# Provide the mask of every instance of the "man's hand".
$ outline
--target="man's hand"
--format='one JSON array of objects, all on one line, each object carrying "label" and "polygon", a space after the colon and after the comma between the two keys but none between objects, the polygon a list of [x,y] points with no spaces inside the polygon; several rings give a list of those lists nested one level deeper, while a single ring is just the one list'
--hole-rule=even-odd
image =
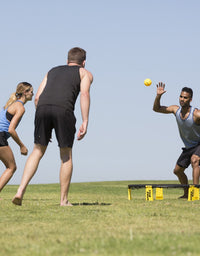
[{"label": "man's hand", "polygon": [[163,90],[165,89],[165,84],[163,82],[159,82],[156,86],[157,86],[157,94],[154,101],[153,109],[155,112],[167,114],[171,113],[175,114],[177,110],[180,107],[176,105],[166,106],[161,106],[160,103],[161,96],[167,91]]},{"label": "man's hand", "polygon": [[80,140],[84,137],[87,132],[87,122],[83,122],[81,126],[80,127],[77,137],[78,140]]},{"label": "man's hand", "polygon": [[161,95],[160,96],[164,94],[166,91],[164,90],[165,88],[165,84],[161,82],[160,82],[156,85],[157,87],[157,95]]}]

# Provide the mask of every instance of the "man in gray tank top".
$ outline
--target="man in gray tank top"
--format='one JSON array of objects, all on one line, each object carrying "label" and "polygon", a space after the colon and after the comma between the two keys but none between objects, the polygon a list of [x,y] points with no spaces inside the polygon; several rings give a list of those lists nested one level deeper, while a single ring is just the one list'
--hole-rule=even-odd
[{"label": "man in gray tank top", "polygon": [[38,90],[35,98],[36,112],[35,117],[34,148],[26,163],[21,183],[15,196],[12,201],[15,205],[21,205],[24,193],[27,186],[36,171],[40,161],[44,154],[51,138],[52,131],[54,128],[60,151],[61,164],[60,171],[60,184],[61,188],[60,201],[60,206],[73,206],[68,200],[68,194],[72,173],[72,148],[74,140],[75,128],[76,119],[74,115],[74,106],[79,93],[80,91],[80,102],[82,118],[82,124],[77,135],[77,139],[80,140],[84,137],[87,131],[90,105],[90,87],[93,80],[93,77],[91,73],[85,69],[86,51],[80,48],[74,47],[68,53],[68,60],[66,65],[55,67],[50,70],[44,78]]},{"label": "man in gray tank top", "polygon": [[[154,103],[153,110],[156,112],[167,114],[171,113],[175,115],[180,135],[185,147],[181,149],[183,150],[179,158],[178,159],[174,169],[174,173],[178,178],[182,185],[188,185],[188,179],[184,171],[191,163],[193,171],[193,184],[197,185],[199,182],[200,170],[199,166],[200,160],[200,112],[197,108],[193,108],[190,104],[193,96],[193,92],[191,88],[185,87],[182,90],[179,98],[180,106],[176,105],[166,106],[161,106],[160,103],[161,96],[165,93],[165,84],[160,81],[157,85],[157,94]],[[188,189],[184,187],[184,195],[179,198],[188,198]]]}]

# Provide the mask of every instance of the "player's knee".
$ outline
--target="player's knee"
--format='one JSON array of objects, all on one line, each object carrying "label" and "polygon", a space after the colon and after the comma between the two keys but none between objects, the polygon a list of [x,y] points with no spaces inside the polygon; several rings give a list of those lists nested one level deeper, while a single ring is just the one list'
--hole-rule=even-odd
[{"label": "player's knee", "polygon": [[178,168],[175,168],[173,172],[174,172],[175,175],[178,175],[182,173],[182,170]]},{"label": "player's knee", "polygon": [[17,168],[16,164],[12,164],[14,165],[11,165],[9,169],[10,169],[11,174],[13,175],[17,169]]},{"label": "player's knee", "polygon": [[200,160],[198,156],[194,155],[191,157],[191,163],[192,167],[198,165],[199,165],[199,160]]},{"label": "player's knee", "polygon": [[174,169],[173,172],[176,176],[179,172],[177,169]]}]

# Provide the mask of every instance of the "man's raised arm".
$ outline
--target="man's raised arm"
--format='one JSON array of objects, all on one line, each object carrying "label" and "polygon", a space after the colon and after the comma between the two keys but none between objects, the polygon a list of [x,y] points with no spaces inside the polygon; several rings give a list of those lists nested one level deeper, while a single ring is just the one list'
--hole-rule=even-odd
[{"label": "man's raised arm", "polygon": [[156,97],[154,101],[153,109],[155,112],[164,113],[166,114],[173,113],[175,114],[178,108],[179,107],[175,105],[167,106],[169,107],[163,106],[161,106],[160,103],[161,96],[166,92],[165,89],[165,84],[161,82],[160,81],[157,85],[157,93]]}]

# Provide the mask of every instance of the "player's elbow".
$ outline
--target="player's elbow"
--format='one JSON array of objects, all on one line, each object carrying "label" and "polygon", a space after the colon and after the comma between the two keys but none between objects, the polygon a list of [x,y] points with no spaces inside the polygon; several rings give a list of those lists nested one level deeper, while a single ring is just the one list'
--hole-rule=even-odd
[{"label": "player's elbow", "polygon": [[84,98],[89,98],[90,96],[90,95],[89,91],[82,91],[80,96]]},{"label": "player's elbow", "polygon": [[15,130],[14,128],[10,127],[9,126],[8,133],[12,136],[14,134]]},{"label": "player's elbow", "polygon": [[153,107],[153,111],[158,112],[158,110],[154,105]]},{"label": "player's elbow", "polygon": [[161,107],[159,107],[155,105],[153,107],[153,111],[156,112],[160,113],[161,111]]}]

